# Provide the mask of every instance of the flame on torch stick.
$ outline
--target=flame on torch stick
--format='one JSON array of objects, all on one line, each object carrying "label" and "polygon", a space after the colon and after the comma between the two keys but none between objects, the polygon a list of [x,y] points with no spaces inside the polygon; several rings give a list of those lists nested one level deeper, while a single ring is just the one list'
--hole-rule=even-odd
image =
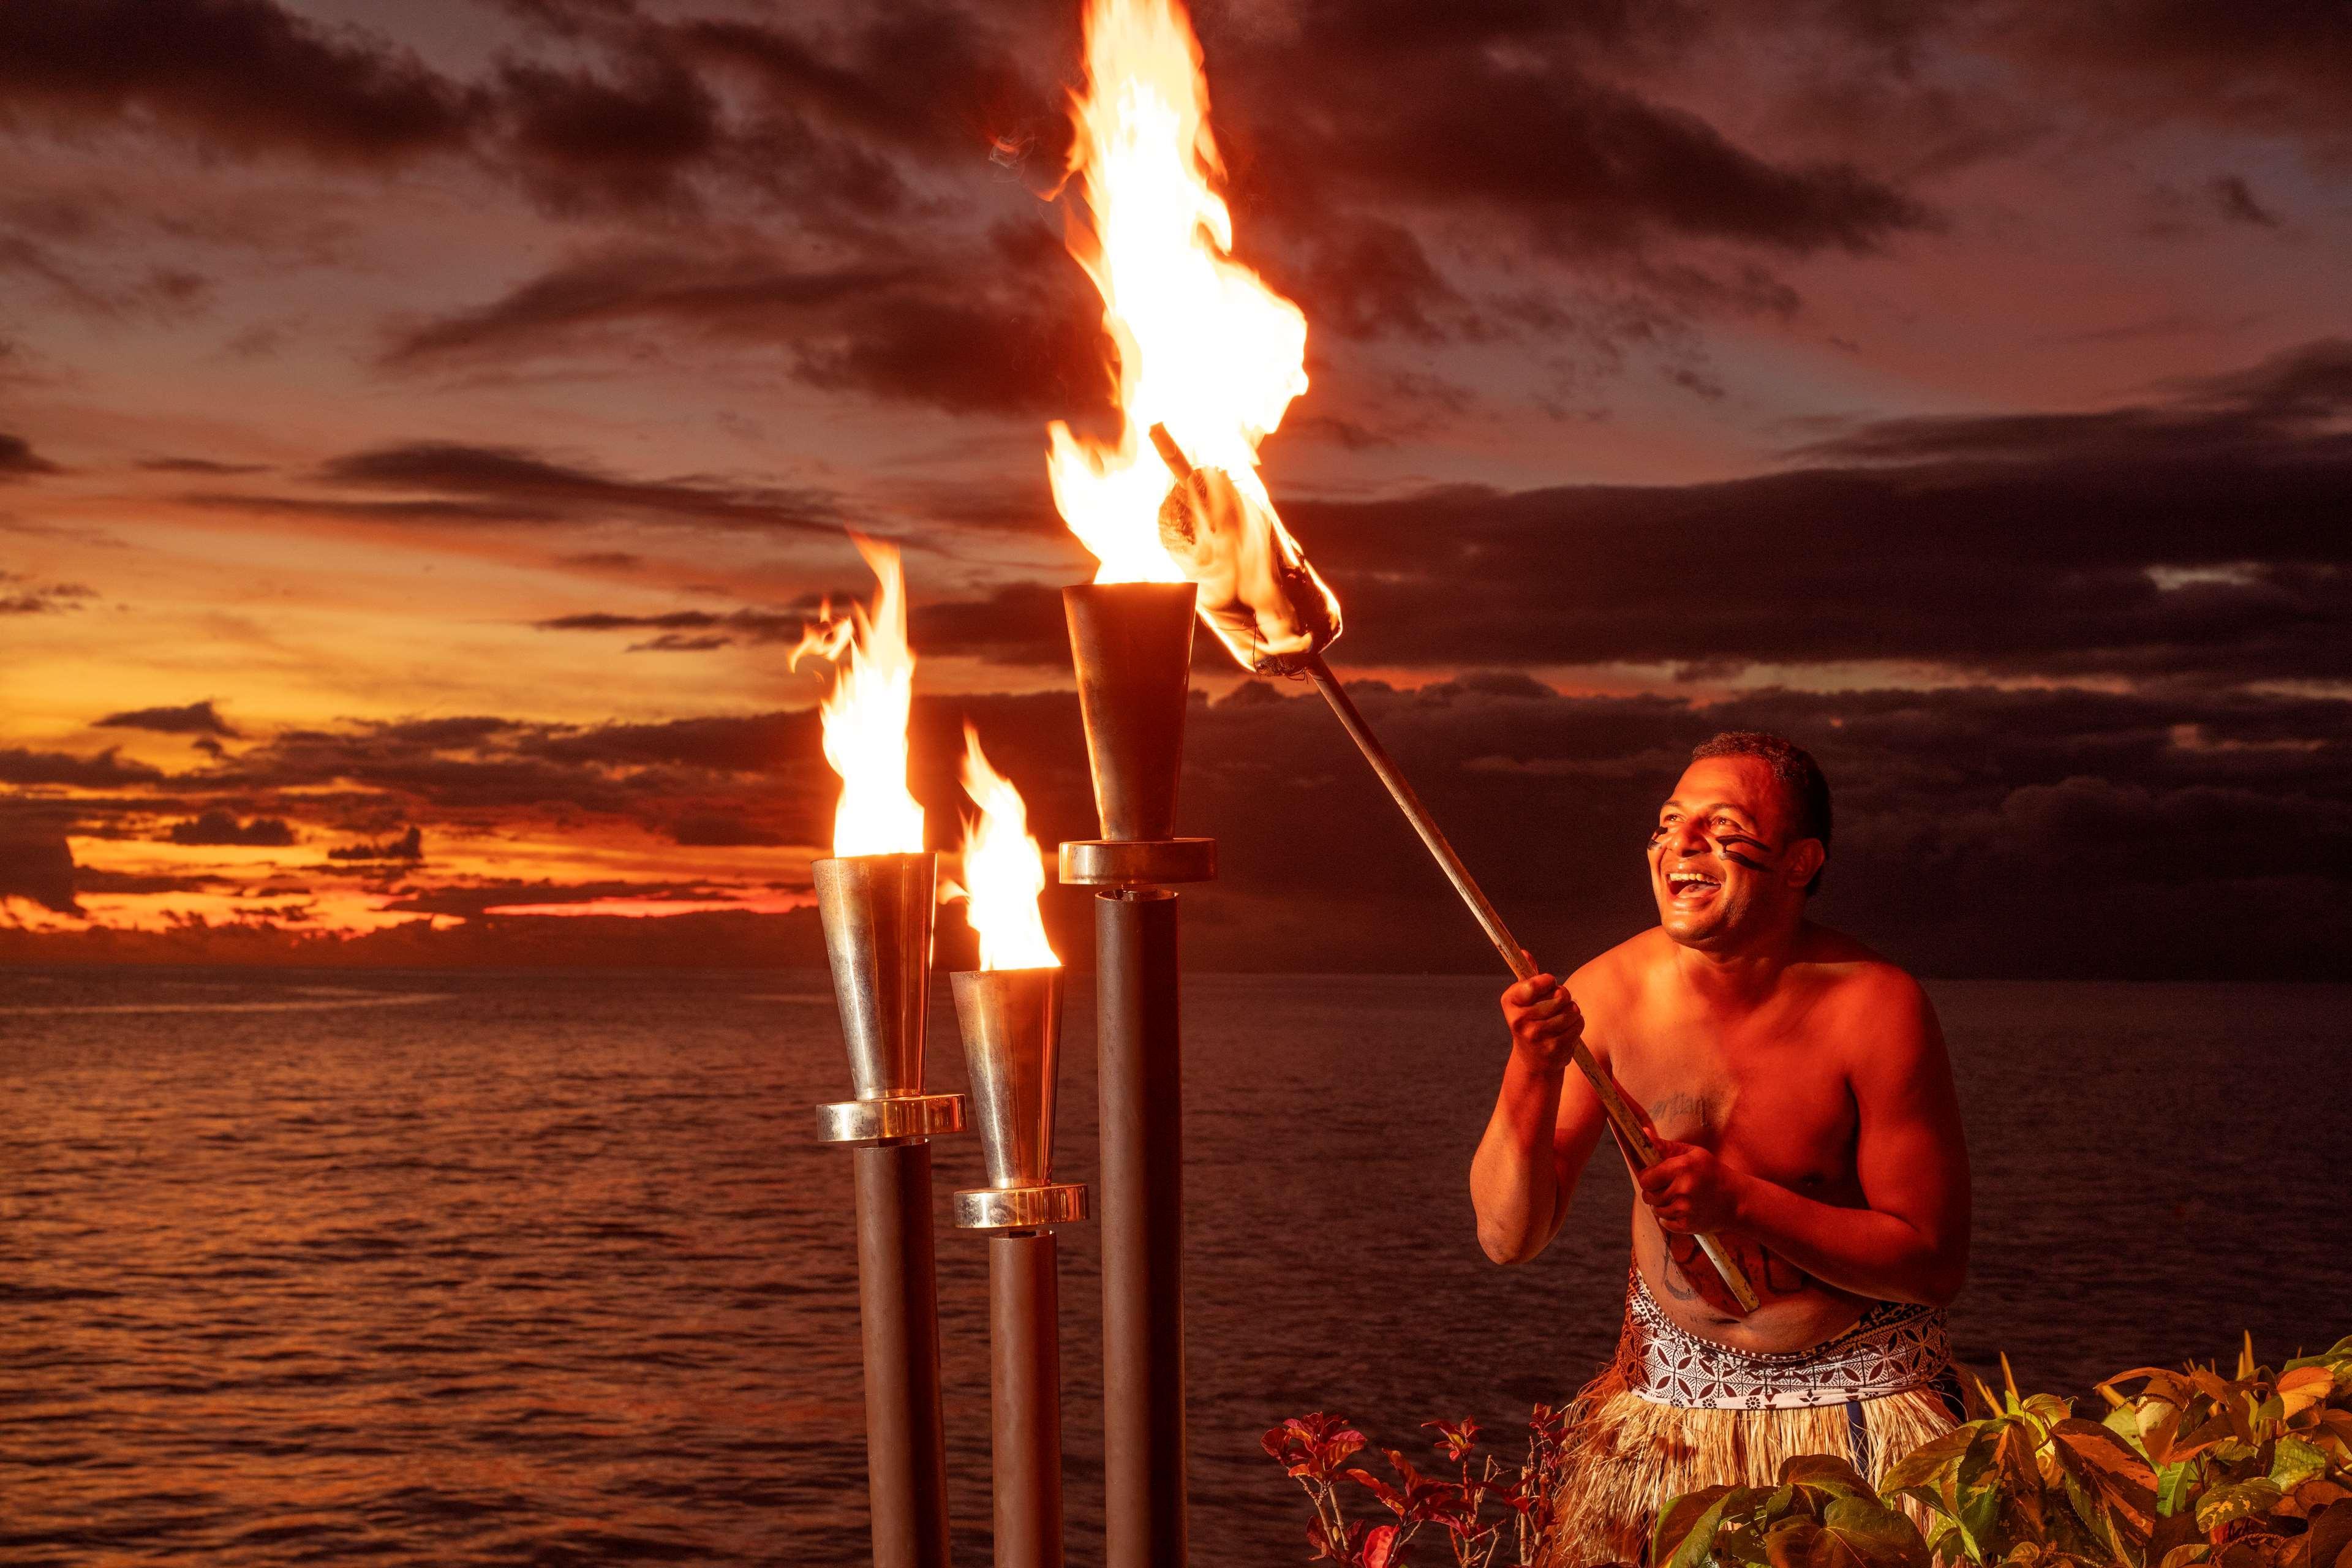
[{"label": "flame on torch stick", "polygon": [[[1176,0],[1091,0],[1087,16],[1087,89],[1075,100],[1072,161],[1089,221],[1072,226],[1071,248],[1103,296],[1105,330],[1115,346],[1123,426],[1116,445],[1085,442],[1059,421],[1049,426],[1049,474],[1057,510],[1101,565],[1097,582],[1195,582],[1200,616],[1244,668],[1258,673],[1305,674],[1314,681],[1515,975],[1525,980],[1537,971],[1320,656],[1342,627],[1339,603],[1283,524],[1257,471],[1256,449],[1306,385],[1304,314],[1232,257],[1232,213],[1214,185],[1220,174],[1198,42]],[[1642,1116],[1580,1038],[1573,1055],[1635,1168],[1654,1163],[1657,1152]],[[1734,1298],[1748,1310],[1758,1305],[1750,1282],[1712,1236],[1697,1238]]]},{"label": "flame on torch stick", "polygon": [[986,971],[1061,967],[1045,931],[1038,901],[1046,881],[1040,844],[1028,831],[1025,804],[1013,784],[991,765],[982,750],[976,730],[967,722],[961,786],[981,810],[977,820],[968,824],[962,856],[963,889],[945,889],[945,897],[964,896],[968,920],[980,940],[980,969]]}]

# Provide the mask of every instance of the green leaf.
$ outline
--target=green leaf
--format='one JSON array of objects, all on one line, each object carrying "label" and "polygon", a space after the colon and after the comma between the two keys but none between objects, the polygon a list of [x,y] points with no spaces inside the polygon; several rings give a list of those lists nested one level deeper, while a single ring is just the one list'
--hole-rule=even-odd
[{"label": "green leaf", "polygon": [[1825,1511],[1825,1532],[1835,1536],[1857,1561],[1872,1568],[1897,1568],[1897,1564],[1926,1568],[1927,1558],[1926,1541],[1908,1517],[1865,1496],[1837,1498]]},{"label": "green leaf", "polygon": [[1889,1493],[1908,1493],[1932,1504],[1940,1482],[1958,1467],[1984,1424],[1971,1423],[1940,1435],[1919,1447],[1889,1468],[1883,1478],[1881,1490]]},{"label": "green leaf", "polygon": [[2290,1491],[2305,1481],[2325,1474],[2329,1467],[2327,1458],[2318,1447],[2299,1437],[2290,1436],[2280,1438],[2273,1450],[2273,1462],[2268,1478],[2284,1491]]},{"label": "green leaf", "polygon": [[1801,1486],[1838,1497],[1860,1497],[1875,1500],[1876,1491],[1847,1460],[1826,1455],[1799,1455],[1783,1461],[1778,1479],[1783,1486]]},{"label": "green leaf", "polygon": [[1765,1540],[1770,1568],[1929,1568],[1930,1556],[1927,1542],[1905,1516],[1866,1497],[1840,1497],[1830,1503],[1821,1522],[1801,1517],[1785,1520],[1773,1528]]},{"label": "green leaf", "polygon": [[1706,1568],[1727,1503],[1743,1489],[1721,1485],[1676,1496],[1663,1512],[1654,1534],[1650,1561],[1663,1568]]},{"label": "green leaf", "polygon": [[2195,1515],[2198,1527],[2209,1532],[2237,1520],[2268,1513],[2283,1499],[2281,1489],[2267,1478],[2257,1478],[2210,1489],[2198,1503]]},{"label": "green leaf", "polygon": [[2165,1465],[2158,1470],[2157,1490],[2159,1516],[2169,1517],[2181,1513],[2191,1505],[2200,1479],[2197,1465],[2186,1459]]}]

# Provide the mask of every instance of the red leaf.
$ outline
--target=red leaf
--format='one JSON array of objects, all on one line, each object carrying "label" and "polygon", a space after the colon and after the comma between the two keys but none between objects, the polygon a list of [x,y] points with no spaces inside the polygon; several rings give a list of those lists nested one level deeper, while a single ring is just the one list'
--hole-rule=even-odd
[{"label": "red leaf", "polygon": [[1440,1434],[1437,1444],[1451,1460],[1461,1460],[1473,1447],[1477,1426],[1474,1419],[1465,1417],[1457,1422],[1433,1421],[1423,1423],[1424,1427],[1436,1429]]}]

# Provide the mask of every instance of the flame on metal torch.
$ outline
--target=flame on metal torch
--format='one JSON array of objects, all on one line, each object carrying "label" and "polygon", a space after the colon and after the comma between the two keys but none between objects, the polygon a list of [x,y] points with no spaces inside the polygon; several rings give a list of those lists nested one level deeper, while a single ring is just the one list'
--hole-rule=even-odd
[{"label": "flame on metal torch", "polygon": [[1045,935],[1038,901],[1046,882],[1041,845],[1028,831],[1025,804],[1014,785],[988,763],[974,729],[968,722],[961,785],[981,811],[976,820],[968,821],[962,856],[963,888],[943,887],[943,897],[964,896],[968,919],[979,938],[981,970],[1003,970],[1060,967]]},{"label": "flame on metal torch", "polygon": [[[1117,363],[1124,429],[1115,444],[1088,441],[1057,420],[1049,426],[1049,475],[1056,505],[1070,528],[1100,563],[1097,583],[1194,581],[1202,617],[1245,668],[1269,668],[1324,647],[1339,630],[1339,605],[1280,521],[1257,470],[1256,448],[1308,383],[1303,368],[1307,321],[1298,308],[1232,258],[1232,214],[1213,183],[1223,175],[1211,130],[1200,47],[1177,0],[1090,0],[1086,17],[1087,87],[1074,100],[1073,171],[1082,188],[1087,221],[1070,223],[1069,247],[1097,285]],[[1171,493],[1179,479],[1145,435],[1163,425],[1195,469],[1180,506]]]},{"label": "flame on metal torch", "polygon": [[821,707],[824,755],[844,784],[835,823],[834,855],[845,857],[922,852],[923,813],[908,790],[908,734],[914,663],[907,634],[906,598],[899,552],[895,547],[852,533],[851,538],[878,580],[872,609],[853,603],[847,614],[834,617],[828,601],[791,655],[787,667],[795,668],[803,654],[818,656],[835,664],[834,685]]}]

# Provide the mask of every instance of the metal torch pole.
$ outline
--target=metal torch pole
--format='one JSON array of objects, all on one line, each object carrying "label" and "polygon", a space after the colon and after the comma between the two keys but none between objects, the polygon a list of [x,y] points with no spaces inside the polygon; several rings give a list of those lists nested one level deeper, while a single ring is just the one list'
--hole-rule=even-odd
[{"label": "metal torch pole", "polygon": [[1183,1289],[1182,1126],[1177,896],[1164,889],[1129,888],[1104,890],[1096,900],[1104,1300],[1107,1564],[1111,1568],[1176,1568],[1186,1560],[1187,1519]]},{"label": "metal torch pole", "polygon": [[1214,877],[1214,841],[1171,837],[1195,602],[1192,584],[1132,584],[1066,589],[1065,597],[1104,838],[1061,846],[1062,881],[1096,887],[1105,1360],[1106,1568],[1182,1568],[1187,1552],[1182,1236],[1182,1126],[1177,897],[1171,886]]},{"label": "metal torch pole", "polygon": [[949,1558],[940,1347],[932,1220],[931,1159],[927,1142],[858,1147],[854,1151],[868,1452],[869,1498],[875,1568],[946,1568]]},{"label": "metal torch pole", "polygon": [[992,1450],[996,1568],[1062,1568],[1064,1560],[1056,1225],[1075,1223],[1087,1215],[1087,1189],[1052,1181],[1052,1151],[1057,1086],[1063,971],[1051,967],[957,973],[952,980],[989,1184],[955,1194],[956,1223],[963,1228],[990,1232]]},{"label": "metal torch pole", "polygon": [[822,1139],[853,1146],[874,1568],[948,1568],[949,1537],[929,1138],[962,1129],[963,1098],[923,1093],[923,1057],[936,880],[935,858],[920,853],[831,858],[811,866],[856,1098],[818,1107]]}]

